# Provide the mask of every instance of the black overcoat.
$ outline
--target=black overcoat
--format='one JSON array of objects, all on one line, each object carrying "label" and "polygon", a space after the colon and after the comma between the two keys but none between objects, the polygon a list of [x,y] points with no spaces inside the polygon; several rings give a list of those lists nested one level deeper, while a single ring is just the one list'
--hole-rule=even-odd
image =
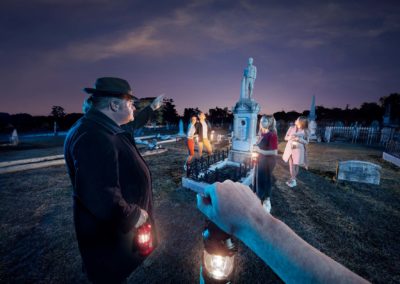
[{"label": "black overcoat", "polygon": [[[152,188],[149,168],[137,149],[132,135],[125,131],[112,120],[99,111],[92,109],[73,125],[68,133],[64,147],[64,152],[69,175],[73,186],[73,208],[75,229],[79,247],[85,269],[90,280],[96,282],[103,282],[114,283],[125,279],[143,260],[135,248],[133,240],[135,232],[134,226],[137,222],[140,215],[140,208],[147,211],[155,229],[152,206]],[[146,107],[136,117],[131,127],[141,127],[147,122],[153,112],[150,107]]]}]

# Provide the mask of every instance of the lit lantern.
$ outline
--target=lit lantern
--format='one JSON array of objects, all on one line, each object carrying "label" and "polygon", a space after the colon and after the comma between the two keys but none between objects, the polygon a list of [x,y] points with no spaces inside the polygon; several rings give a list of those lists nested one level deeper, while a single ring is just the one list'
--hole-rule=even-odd
[{"label": "lit lantern", "polygon": [[254,167],[256,165],[259,154],[256,152],[252,152],[251,157],[252,166]]},{"label": "lit lantern", "polygon": [[209,222],[203,232],[204,251],[203,253],[200,280],[201,283],[230,283],[232,280],[234,272],[234,267],[235,257],[237,250],[231,235],[227,234],[216,226],[213,222]]},{"label": "lit lantern", "polygon": [[154,248],[153,243],[152,229],[151,224],[146,222],[146,223],[141,226],[137,229],[137,233],[135,239],[138,250],[140,254],[144,256],[148,255],[152,252]]},{"label": "lit lantern", "polygon": [[215,131],[213,130],[212,129],[210,136],[210,141],[214,141],[214,138],[215,134],[214,136]]}]

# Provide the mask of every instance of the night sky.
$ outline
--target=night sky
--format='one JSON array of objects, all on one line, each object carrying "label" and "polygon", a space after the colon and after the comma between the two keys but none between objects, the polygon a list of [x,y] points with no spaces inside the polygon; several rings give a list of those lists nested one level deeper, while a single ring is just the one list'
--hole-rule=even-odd
[{"label": "night sky", "polygon": [[173,99],[180,115],[185,107],[198,107],[207,112],[210,107],[232,107],[239,98],[241,78],[249,56],[253,57],[259,73],[255,82],[254,99],[261,104],[261,113],[309,109],[312,95],[316,95],[316,104],[328,107],[359,107],[362,102],[378,102],[378,98],[400,91],[400,1],[210,1],[169,1],[67,0],[0,0],[0,112],[48,115],[53,105],[63,106],[67,113],[80,112],[85,95],[81,89],[92,86],[98,76],[113,76],[128,79],[138,97],[149,97],[165,93],[166,97]]}]

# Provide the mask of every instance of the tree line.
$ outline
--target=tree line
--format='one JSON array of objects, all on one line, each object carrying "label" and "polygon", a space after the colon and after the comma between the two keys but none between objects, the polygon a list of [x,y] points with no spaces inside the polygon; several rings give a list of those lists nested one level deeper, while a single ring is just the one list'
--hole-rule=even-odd
[{"label": "tree line", "polygon": [[[328,124],[340,121],[345,125],[350,125],[356,122],[362,125],[370,125],[373,121],[377,121],[382,124],[385,113],[390,113],[390,119],[392,124],[400,124],[400,93],[394,93],[387,96],[381,97],[378,102],[365,102],[358,108],[350,108],[347,105],[344,109],[340,108],[327,108],[323,106],[316,106],[317,121]],[[10,132],[15,128],[21,132],[53,131],[55,121],[59,130],[67,130],[84,114],[80,113],[65,113],[64,107],[58,106],[53,106],[48,116],[33,116],[26,113],[12,114],[0,112],[0,133],[6,133]],[[185,124],[190,120],[190,116],[196,115],[200,112],[200,108],[185,108],[182,116],[179,116],[173,99],[166,97],[162,108],[154,112],[151,123],[161,125],[169,124],[176,125],[181,118]],[[233,112],[227,107],[222,108],[216,107],[208,110],[207,117],[210,122],[215,125],[226,126],[230,125],[233,121]],[[302,112],[292,111],[280,111],[273,114],[277,121],[281,120],[286,122],[293,121],[300,115],[309,116],[309,109]],[[148,105],[154,98],[142,98],[137,106],[138,110]]]}]

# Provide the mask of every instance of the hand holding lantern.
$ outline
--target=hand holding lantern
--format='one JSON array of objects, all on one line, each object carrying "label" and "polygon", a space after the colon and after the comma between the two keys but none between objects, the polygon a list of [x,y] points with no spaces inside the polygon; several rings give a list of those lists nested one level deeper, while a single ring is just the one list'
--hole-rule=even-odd
[{"label": "hand holding lantern", "polygon": [[148,220],[148,215],[146,211],[142,209],[141,210],[141,214],[137,223],[135,226],[136,230],[135,240],[135,244],[138,250],[141,255],[146,255],[150,254],[153,250],[154,248],[153,244],[152,227],[149,221]]}]

